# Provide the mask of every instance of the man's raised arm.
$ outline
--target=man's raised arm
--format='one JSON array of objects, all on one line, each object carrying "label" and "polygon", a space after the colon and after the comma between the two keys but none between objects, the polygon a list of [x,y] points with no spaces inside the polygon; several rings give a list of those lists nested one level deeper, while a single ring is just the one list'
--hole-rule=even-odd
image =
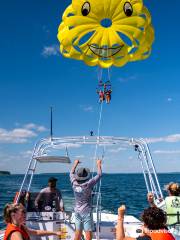
[{"label": "man's raised arm", "polygon": [[75,173],[76,168],[80,162],[79,160],[75,160],[70,173],[73,174]]}]

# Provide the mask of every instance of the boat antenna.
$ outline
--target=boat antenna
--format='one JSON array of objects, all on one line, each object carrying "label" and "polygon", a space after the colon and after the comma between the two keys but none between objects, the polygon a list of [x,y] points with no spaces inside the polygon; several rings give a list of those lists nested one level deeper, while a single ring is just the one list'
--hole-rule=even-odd
[{"label": "boat antenna", "polygon": [[52,141],[53,137],[53,107],[50,107],[50,138]]}]

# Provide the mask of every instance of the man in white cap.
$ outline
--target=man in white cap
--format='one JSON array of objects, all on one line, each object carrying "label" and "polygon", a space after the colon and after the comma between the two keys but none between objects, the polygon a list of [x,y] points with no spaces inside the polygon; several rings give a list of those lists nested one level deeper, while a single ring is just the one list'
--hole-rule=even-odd
[{"label": "man in white cap", "polygon": [[79,160],[75,160],[75,161],[70,173],[70,178],[75,198],[75,223],[76,227],[75,238],[74,240],[78,240],[81,239],[83,229],[85,231],[86,239],[87,240],[91,240],[92,238],[93,224],[92,203],[92,190],[95,184],[100,180],[102,173],[101,164],[101,160],[97,160],[97,174],[94,178],[90,178],[90,170],[87,168],[80,168],[75,172],[77,166],[80,162]]}]

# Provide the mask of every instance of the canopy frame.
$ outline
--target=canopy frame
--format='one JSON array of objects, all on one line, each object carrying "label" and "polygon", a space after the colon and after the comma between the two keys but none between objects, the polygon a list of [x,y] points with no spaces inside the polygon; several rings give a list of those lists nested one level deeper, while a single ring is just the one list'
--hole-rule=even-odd
[{"label": "canopy frame", "polygon": [[[156,171],[149,147],[145,140],[141,138],[138,139],[134,138],[125,138],[109,136],[98,136],[100,137],[92,136],[74,136],[70,137],[51,138],[53,137],[42,139],[35,144],[31,159],[30,159],[27,170],[26,172],[17,197],[16,202],[18,202],[22,191],[25,190],[25,186],[27,186],[26,191],[29,192],[35,171],[36,170],[37,162],[41,163],[46,162],[50,163],[55,162],[62,163],[63,158],[65,163],[70,163],[69,155],[63,156],[48,156],[44,154],[53,149],[61,149],[65,146],[68,147],[68,145],[72,147],[73,145],[76,146],[77,144],[86,145],[93,145],[97,144],[100,146],[118,145],[125,144],[132,146],[138,154],[138,158],[140,162],[147,190],[147,192],[153,192],[157,205],[159,200],[159,199],[163,200],[163,195],[160,186]],[[101,219],[101,196],[97,195],[97,201],[96,206],[97,222],[96,226],[98,230],[100,225]],[[27,180],[27,185],[25,184]]]}]

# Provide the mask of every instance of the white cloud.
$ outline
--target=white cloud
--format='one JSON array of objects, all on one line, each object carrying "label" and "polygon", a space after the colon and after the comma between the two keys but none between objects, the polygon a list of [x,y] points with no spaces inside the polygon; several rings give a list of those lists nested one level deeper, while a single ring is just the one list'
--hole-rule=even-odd
[{"label": "white cloud", "polygon": [[27,139],[33,138],[37,136],[38,136],[38,132],[42,132],[47,130],[46,129],[44,126],[39,126],[35,124],[31,123],[30,123],[28,124],[27,124],[22,127],[17,127],[11,130],[7,130],[7,129],[0,128],[0,143],[25,143],[29,140]]},{"label": "white cloud", "polygon": [[32,155],[33,151],[32,153],[32,150],[29,150],[25,151],[20,153],[20,154],[23,158],[28,159],[30,159]]},{"label": "white cloud", "polygon": [[167,100],[168,102],[172,102],[174,100],[170,97],[168,97]]},{"label": "white cloud", "polygon": [[49,46],[45,46],[43,49],[42,54],[44,57],[54,56],[58,56],[59,54],[59,46],[54,44],[54,45]]},{"label": "white cloud", "polygon": [[85,155],[77,155],[73,158],[78,159],[85,158]]},{"label": "white cloud", "polygon": [[120,82],[127,82],[132,80],[136,80],[137,78],[137,76],[133,75],[132,76],[121,78],[123,77],[118,78],[117,81]]},{"label": "white cloud", "polygon": [[155,154],[180,154],[180,150],[156,150],[152,152]]},{"label": "white cloud", "polygon": [[93,106],[89,105],[80,105],[80,107],[83,111],[88,112],[93,112]]},{"label": "white cloud", "polygon": [[19,152],[18,154],[16,153],[12,154],[12,153],[10,154],[6,152],[1,152],[0,157],[0,163],[6,163],[7,166],[7,162],[11,162],[16,160],[20,161],[19,160],[23,159],[27,159],[27,158],[29,159],[31,155],[30,156],[30,152],[33,153],[30,151],[27,151],[23,152]]},{"label": "white cloud", "polygon": [[17,128],[9,131],[5,129],[0,128],[0,142],[3,143],[23,143],[28,142],[26,141],[30,138],[38,136],[37,135],[36,133],[30,130],[21,128]]},{"label": "white cloud", "polygon": [[118,152],[127,150],[127,148],[121,147],[117,147],[119,148],[109,149],[108,148],[107,152],[114,153],[118,153]]},{"label": "white cloud", "polygon": [[25,169],[31,157],[32,153],[32,151],[26,150],[28,151],[13,153],[6,152],[1,151],[0,154],[0,169],[10,171],[12,173],[17,173],[24,172]]},{"label": "white cloud", "polygon": [[145,139],[147,143],[151,143],[164,142],[180,142],[180,134],[172,134],[174,135],[163,136],[165,137],[151,138],[147,138]]},{"label": "white cloud", "polygon": [[0,151],[0,166],[2,167],[6,165],[7,161],[9,161],[9,156],[5,153],[2,151]]},{"label": "white cloud", "polygon": [[40,126],[33,123],[29,123],[25,125],[24,126],[25,129],[31,129],[29,130],[33,129],[39,132],[43,132],[48,130],[43,126]]}]

